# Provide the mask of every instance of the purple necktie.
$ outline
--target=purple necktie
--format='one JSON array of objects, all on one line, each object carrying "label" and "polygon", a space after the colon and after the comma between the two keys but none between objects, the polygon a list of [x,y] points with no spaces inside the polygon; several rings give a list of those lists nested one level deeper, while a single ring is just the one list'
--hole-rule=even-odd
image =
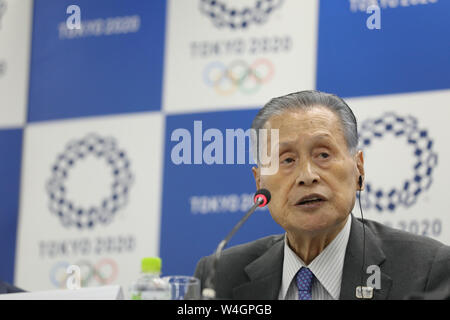
[{"label": "purple necktie", "polygon": [[312,283],[314,278],[314,274],[308,268],[304,267],[303,267],[297,272],[296,277],[296,282],[298,290],[299,296],[299,300],[312,300]]}]

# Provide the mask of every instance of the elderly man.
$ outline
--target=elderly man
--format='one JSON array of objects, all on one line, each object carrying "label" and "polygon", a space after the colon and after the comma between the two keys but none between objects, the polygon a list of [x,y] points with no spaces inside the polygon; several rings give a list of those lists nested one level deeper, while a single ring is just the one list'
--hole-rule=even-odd
[{"label": "elderly man", "polygon": [[[279,167],[275,174],[265,175],[261,172],[262,165],[252,168],[257,188],[266,188],[272,193],[272,199],[268,206],[273,219],[287,232],[283,235],[271,236],[225,250],[218,264],[214,281],[217,298],[222,299],[356,299],[362,295],[356,292],[358,286],[368,287],[364,297],[375,299],[403,299],[415,293],[434,292],[446,292],[450,287],[450,247],[431,239],[396,230],[366,219],[365,224],[351,214],[356,198],[356,192],[364,189],[364,160],[362,152],[357,150],[358,140],[356,117],[345,102],[337,96],[317,91],[302,91],[273,99],[257,113],[252,125],[252,129],[279,129],[278,154]],[[212,264],[212,257],[204,257],[199,261],[195,274],[204,283]],[[258,147],[264,141],[257,141]]]}]

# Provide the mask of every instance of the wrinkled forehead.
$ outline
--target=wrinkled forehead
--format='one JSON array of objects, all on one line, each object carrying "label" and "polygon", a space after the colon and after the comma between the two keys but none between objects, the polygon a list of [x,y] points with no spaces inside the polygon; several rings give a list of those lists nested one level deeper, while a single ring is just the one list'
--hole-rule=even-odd
[{"label": "wrinkled forehead", "polygon": [[266,129],[278,129],[280,142],[283,140],[291,140],[300,137],[304,137],[327,136],[334,139],[338,143],[345,143],[344,133],[340,119],[335,113],[327,108],[320,106],[305,109],[293,110],[288,110],[278,115],[275,115],[268,119],[264,127]]}]

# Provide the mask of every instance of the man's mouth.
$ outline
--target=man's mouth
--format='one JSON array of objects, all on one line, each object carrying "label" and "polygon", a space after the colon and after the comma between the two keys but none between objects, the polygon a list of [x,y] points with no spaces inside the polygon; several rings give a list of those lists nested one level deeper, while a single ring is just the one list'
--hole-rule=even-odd
[{"label": "man's mouth", "polygon": [[307,207],[315,207],[326,201],[326,198],[323,196],[319,194],[311,194],[301,198],[298,202],[297,200],[296,206]]}]

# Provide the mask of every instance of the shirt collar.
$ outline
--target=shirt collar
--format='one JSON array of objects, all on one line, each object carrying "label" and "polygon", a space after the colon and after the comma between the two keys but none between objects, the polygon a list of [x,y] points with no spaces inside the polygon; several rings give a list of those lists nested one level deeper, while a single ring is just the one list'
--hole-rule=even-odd
[{"label": "shirt collar", "polygon": [[[333,240],[307,267],[312,271],[316,278],[320,283],[335,300],[339,299],[343,268],[346,249],[350,233],[351,225],[351,216],[349,215],[343,228]],[[286,236],[285,234],[284,245],[284,255],[282,281],[281,289],[283,298],[285,297],[292,281],[298,271],[302,267],[306,267],[306,265],[288,245]]]}]

